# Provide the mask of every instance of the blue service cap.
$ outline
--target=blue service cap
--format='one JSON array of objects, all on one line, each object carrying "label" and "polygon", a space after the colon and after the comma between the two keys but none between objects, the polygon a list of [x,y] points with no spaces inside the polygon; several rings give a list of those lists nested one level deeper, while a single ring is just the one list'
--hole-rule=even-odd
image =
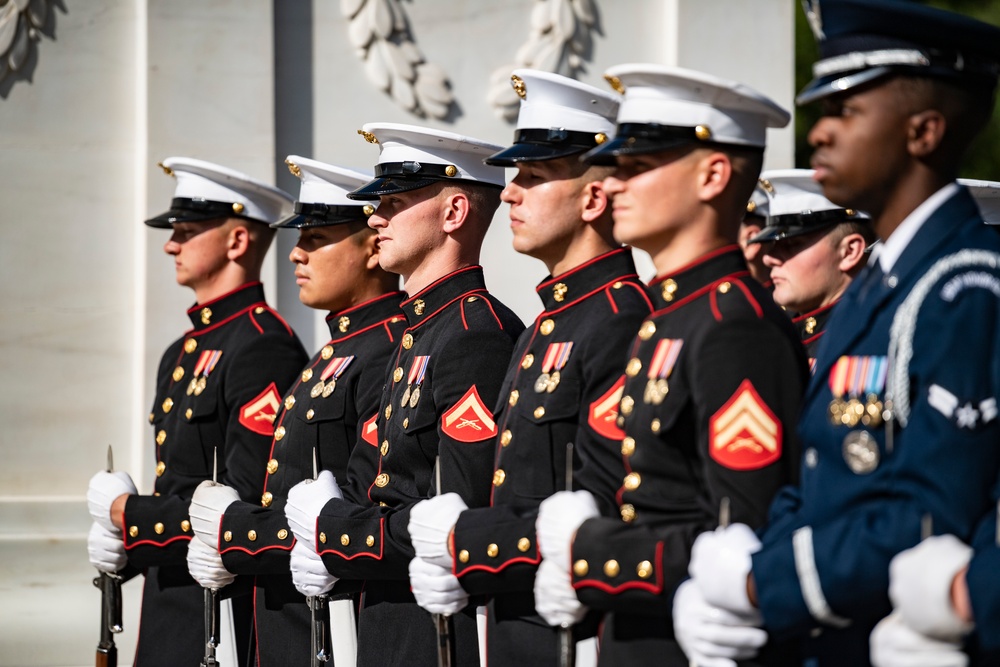
[{"label": "blue service cap", "polygon": [[813,66],[813,80],[797,95],[796,102],[801,105],[872,82],[893,73],[952,80],[964,86],[995,87],[1000,66],[1000,28],[963,15],[923,5],[910,0],[802,0],[807,18],[819,44],[820,58]]}]

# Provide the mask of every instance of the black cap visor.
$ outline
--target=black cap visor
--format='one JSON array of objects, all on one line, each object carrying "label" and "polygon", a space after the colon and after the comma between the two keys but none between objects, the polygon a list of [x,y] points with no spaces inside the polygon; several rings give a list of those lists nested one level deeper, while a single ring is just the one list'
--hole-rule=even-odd
[{"label": "black cap visor", "polygon": [[593,133],[567,130],[558,128],[548,129],[523,129],[516,131],[513,145],[484,159],[484,163],[491,166],[512,167],[521,162],[551,160],[578,155],[597,146],[601,142],[607,141],[607,136],[602,133]]},{"label": "black cap visor", "polygon": [[756,243],[773,242],[823,231],[827,231],[839,224],[846,222],[866,222],[869,218],[859,217],[857,213],[846,209],[833,209],[812,213],[778,215],[769,217],[766,225],[759,234],[749,240],[748,243]]},{"label": "black cap visor", "polygon": [[369,205],[331,205],[319,203],[304,203],[296,202],[293,214],[269,226],[273,228],[306,228],[330,226],[345,224],[357,221],[366,221],[369,214],[364,211]]},{"label": "black cap visor", "polygon": [[686,145],[703,144],[708,142],[698,138],[695,127],[671,126],[652,123],[626,123],[618,126],[615,137],[584,154],[580,160],[591,164],[604,165],[615,165],[615,157],[622,155],[643,154],[660,152]]},{"label": "black cap visor", "polygon": [[237,203],[216,201],[192,198],[172,198],[171,208],[167,211],[144,221],[147,226],[158,228],[171,228],[173,224],[184,222],[201,222],[215,219],[233,217],[242,217],[257,222],[262,222],[252,218],[249,218],[236,210],[236,206],[242,211],[242,205]]}]

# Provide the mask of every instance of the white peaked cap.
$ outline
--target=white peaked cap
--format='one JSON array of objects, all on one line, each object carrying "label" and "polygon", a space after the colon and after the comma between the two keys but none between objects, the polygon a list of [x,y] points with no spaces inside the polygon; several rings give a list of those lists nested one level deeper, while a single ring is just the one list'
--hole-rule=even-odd
[{"label": "white peaked cap", "polygon": [[294,214],[273,225],[275,227],[306,227],[323,226],[344,223],[365,218],[375,210],[376,205],[349,199],[346,194],[369,182],[372,177],[371,173],[366,173],[333,165],[296,155],[289,155],[285,160],[290,172],[300,180],[299,196],[296,201]]}]

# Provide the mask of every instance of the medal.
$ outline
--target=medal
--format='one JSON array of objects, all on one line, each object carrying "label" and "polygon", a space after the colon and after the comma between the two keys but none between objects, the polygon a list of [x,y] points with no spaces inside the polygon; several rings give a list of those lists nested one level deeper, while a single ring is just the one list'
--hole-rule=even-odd
[{"label": "medal", "polygon": [[197,377],[192,377],[192,378],[187,388],[186,393],[189,396],[193,394],[196,388],[197,384]]},{"label": "medal", "polygon": [[557,370],[550,375],[547,385],[546,390],[547,393],[553,393],[558,386],[560,382],[561,378],[560,372]]},{"label": "medal", "polygon": [[194,392],[195,395],[198,396],[203,392],[207,385],[207,379],[204,375],[198,379]]},{"label": "medal", "polygon": [[859,430],[848,433],[843,442],[843,457],[849,468],[856,474],[869,474],[877,468],[880,460],[880,451],[874,437],[867,431]]},{"label": "medal", "polygon": [[408,376],[408,385],[401,402],[401,407],[409,406],[411,408],[415,407],[419,399],[420,393],[420,386],[424,379],[429,363],[430,356],[416,356],[412,364]]},{"label": "medal", "polygon": [[862,417],[862,423],[866,426],[873,428],[879,428],[883,423],[883,416],[882,418],[883,407],[882,403],[875,394],[869,394],[865,407],[865,413]]},{"label": "medal", "polygon": [[888,369],[887,358],[883,356],[841,356],[831,369],[828,385],[834,397],[828,408],[828,415],[833,425],[852,428],[860,424],[873,428],[878,428],[884,423],[882,402],[878,398],[884,388]]},{"label": "medal", "polygon": [[336,379],[330,379],[325,385],[322,391],[322,397],[325,398],[329,397],[334,391],[336,387]]},{"label": "medal", "polygon": [[536,393],[553,393],[559,384],[561,379],[559,371],[566,365],[573,346],[573,342],[560,342],[549,345],[543,358],[542,373],[535,382],[534,389]]},{"label": "medal", "polygon": [[851,398],[846,404],[842,419],[842,424],[851,428],[855,427],[860,421],[864,413],[864,406],[858,398]]},{"label": "medal", "polygon": [[310,391],[310,395],[312,398],[316,398],[320,396],[323,392],[325,387],[325,383],[322,379],[314,385]]},{"label": "medal", "polygon": [[648,379],[643,398],[645,404],[661,405],[669,392],[669,386],[667,380],[676,363],[683,345],[683,339],[663,339],[658,342],[651,359],[647,374]]}]

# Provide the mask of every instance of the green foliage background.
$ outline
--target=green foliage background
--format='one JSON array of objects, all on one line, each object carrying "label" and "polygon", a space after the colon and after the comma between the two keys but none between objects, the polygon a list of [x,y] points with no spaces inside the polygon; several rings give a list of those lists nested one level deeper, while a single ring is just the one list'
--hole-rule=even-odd
[{"label": "green foliage background", "polygon": [[[994,109],[993,120],[974,144],[967,156],[961,176],[996,181],[1000,181],[1000,105]],[[811,68],[818,54],[815,41],[801,8],[796,9],[796,90],[800,90],[812,79]],[[928,0],[925,4],[961,13],[1000,26],[1000,3],[996,0]],[[807,133],[819,115],[816,104],[798,108],[796,112],[796,166],[807,169],[812,150],[807,141]]]}]

